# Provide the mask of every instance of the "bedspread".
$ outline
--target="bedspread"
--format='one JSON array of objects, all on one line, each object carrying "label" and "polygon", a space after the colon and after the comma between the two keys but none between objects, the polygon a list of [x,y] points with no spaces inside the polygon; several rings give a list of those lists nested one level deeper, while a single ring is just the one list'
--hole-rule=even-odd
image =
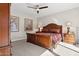
[{"label": "bedspread", "polygon": [[51,35],[51,39],[53,40],[55,44],[60,42],[61,40],[61,34],[53,33]]}]

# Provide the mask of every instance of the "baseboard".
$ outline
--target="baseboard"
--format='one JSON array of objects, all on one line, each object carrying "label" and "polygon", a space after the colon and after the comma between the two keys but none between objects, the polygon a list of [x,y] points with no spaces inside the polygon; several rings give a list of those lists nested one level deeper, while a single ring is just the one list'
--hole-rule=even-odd
[{"label": "baseboard", "polygon": [[27,38],[22,38],[18,39],[12,39],[11,42],[22,40],[25,40]]}]

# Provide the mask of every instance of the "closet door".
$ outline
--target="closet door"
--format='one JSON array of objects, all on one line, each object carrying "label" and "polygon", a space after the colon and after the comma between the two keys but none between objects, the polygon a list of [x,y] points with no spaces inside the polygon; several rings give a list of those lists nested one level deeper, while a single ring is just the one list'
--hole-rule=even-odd
[{"label": "closet door", "polygon": [[10,46],[5,46],[7,47],[0,48],[0,56],[10,56],[11,55],[11,51]]},{"label": "closet door", "polygon": [[0,3],[0,47],[1,47],[9,45],[10,42],[9,37],[9,4],[7,3]]},{"label": "closet door", "polygon": [[[1,19],[0,20],[0,47],[1,45]],[[1,15],[0,17],[1,18]]]}]

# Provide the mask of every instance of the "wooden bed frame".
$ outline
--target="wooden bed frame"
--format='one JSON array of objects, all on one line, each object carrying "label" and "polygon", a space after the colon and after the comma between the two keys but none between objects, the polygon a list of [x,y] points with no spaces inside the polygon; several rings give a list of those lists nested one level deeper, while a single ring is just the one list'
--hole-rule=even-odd
[{"label": "wooden bed frame", "polygon": [[[51,23],[43,27],[42,31],[43,33],[44,29],[47,29],[49,31],[46,33],[53,33],[53,32],[49,30],[52,29],[59,29],[60,31],[59,32],[61,35],[62,37],[62,25],[58,25],[54,23]],[[44,31],[44,33],[45,33],[45,32]]]},{"label": "wooden bed frame", "polygon": [[[39,31],[35,33],[27,33],[27,42],[31,42],[32,43],[40,46],[46,48],[50,48],[55,45],[51,38],[51,33],[53,32],[50,32],[49,28],[50,29],[56,29],[54,28],[59,29],[60,29],[59,35],[60,33],[62,37],[62,26],[60,25],[55,24],[51,23],[52,24],[49,24],[43,27],[43,29],[40,33]],[[48,32],[44,32],[45,29],[49,30]]]}]

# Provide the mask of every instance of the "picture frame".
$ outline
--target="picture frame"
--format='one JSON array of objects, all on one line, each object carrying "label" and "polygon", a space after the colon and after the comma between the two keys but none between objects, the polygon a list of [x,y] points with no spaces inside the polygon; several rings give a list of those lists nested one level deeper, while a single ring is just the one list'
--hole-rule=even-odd
[{"label": "picture frame", "polygon": [[24,18],[24,31],[32,31],[33,29],[33,20],[28,18]]},{"label": "picture frame", "polygon": [[17,16],[10,16],[10,20],[11,32],[19,32],[19,17]]}]

